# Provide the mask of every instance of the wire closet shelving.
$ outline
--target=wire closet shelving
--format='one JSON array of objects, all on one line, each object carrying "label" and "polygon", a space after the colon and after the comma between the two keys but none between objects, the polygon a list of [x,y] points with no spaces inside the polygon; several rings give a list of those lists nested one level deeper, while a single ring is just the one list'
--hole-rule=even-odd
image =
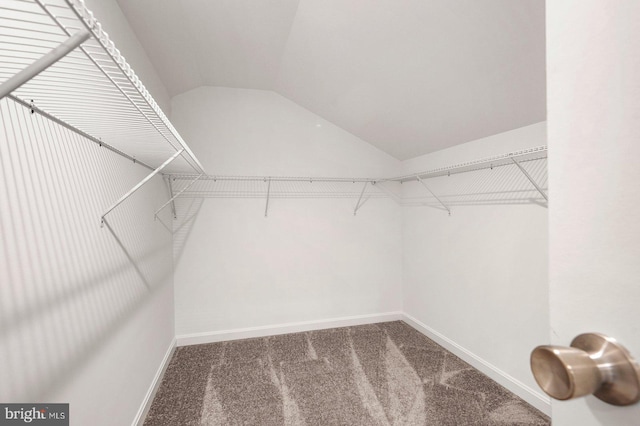
[{"label": "wire closet shelving", "polygon": [[175,215],[175,199],[183,198],[266,198],[265,215],[267,216],[270,198],[357,198],[354,215],[367,198],[391,198],[401,204],[406,204],[401,194],[392,188],[393,184],[418,181],[438,203],[450,213],[447,203],[429,188],[425,180],[443,176],[506,166],[516,166],[543,197],[547,199],[545,191],[521,164],[546,159],[546,146],[399,177],[361,178],[260,176],[223,176],[207,175],[201,164],[170,122],[82,0],[0,0],[0,98],[7,97],[24,107],[80,134],[88,140],[131,160],[152,171],[148,176],[113,204],[102,216],[103,223],[106,215],[157,174],[165,175],[170,191],[170,199],[156,211],[156,215],[170,204]]},{"label": "wire closet shelving", "polygon": [[89,140],[151,170],[151,174],[114,203],[101,217],[103,225],[105,216],[158,173],[204,173],[203,167],[159,107],[125,59],[82,0],[0,0],[0,99],[6,97],[38,114],[80,134]]},{"label": "wire closet shelving", "polygon": [[[202,166],[164,114],[110,38],[81,0],[0,0],[0,88],[47,56],[54,56],[50,63],[41,65],[23,79],[7,96],[17,102],[81,133],[86,137],[153,170],[160,166],[177,151],[184,150],[164,171],[171,173],[190,172],[204,173]],[[71,42],[66,51],[59,52],[64,46]]]},{"label": "wire closet shelving", "polygon": [[[534,190],[546,201],[547,197],[545,189],[538,181],[546,172],[547,146],[541,146],[439,168],[396,177],[384,178],[291,177],[277,176],[225,176],[182,174],[175,174],[168,176],[172,197],[156,214],[174,200],[180,198],[264,198],[266,202],[265,215],[267,214],[269,198],[348,198],[357,199],[354,211],[355,215],[361,206],[362,198],[390,198],[402,205],[416,205],[412,198],[405,197],[392,186],[399,183],[418,182],[423,186],[427,194],[442,208],[451,213],[448,200],[435,193],[425,181],[432,179],[465,173],[505,168],[515,169],[528,183],[529,190],[520,188],[521,192]],[[528,164],[537,165],[535,176],[524,166]],[[464,204],[454,200],[453,204]]]}]

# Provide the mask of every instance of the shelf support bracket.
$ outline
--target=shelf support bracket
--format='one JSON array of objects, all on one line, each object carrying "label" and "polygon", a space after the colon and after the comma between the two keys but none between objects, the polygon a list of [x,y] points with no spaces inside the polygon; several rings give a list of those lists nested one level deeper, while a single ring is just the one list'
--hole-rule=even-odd
[{"label": "shelf support bracket", "polygon": [[174,195],[171,184],[171,178],[169,178],[169,184],[171,196],[170,200],[163,204],[154,214],[154,220],[157,219],[157,215],[168,205],[171,204],[173,213],[174,219],[176,219],[176,213],[174,201],[176,199],[183,193],[187,190],[197,181],[205,174],[201,174],[187,184],[184,188]]},{"label": "shelf support bracket", "polygon": [[104,226],[105,217],[113,210],[139,189],[163,169],[178,157],[184,152],[184,148],[175,153],[167,160],[160,166],[154,170],[140,182],[125,194],[106,211],[101,217],[101,227]]},{"label": "shelf support bracket", "polygon": [[90,37],[91,33],[87,29],[82,29],[70,37],[59,45],[13,76],[0,85],[0,100],[54,64],[80,45]]},{"label": "shelf support bracket", "polygon": [[354,210],[354,216],[356,216],[357,212],[361,206],[361,202],[365,192],[366,188],[369,183],[370,182],[365,182],[362,189],[361,193]]},{"label": "shelf support bracket", "polygon": [[[173,200],[174,196],[172,181],[170,175],[167,179],[167,184],[169,191],[170,199]],[[177,216],[175,204],[172,200],[171,203],[172,216],[174,220],[177,219]],[[157,211],[154,215],[154,218],[157,217]]]},{"label": "shelf support bracket", "polygon": [[421,185],[438,201],[445,210],[447,210],[449,216],[451,216],[451,211],[449,207],[443,203],[441,199],[428,187],[420,177],[420,176],[416,175],[416,178]]},{"label": "shelf support bracket", "polygon": [[513,162],[520,170],[547,202],[548,202],[548,196],[532,177],[530,175],[514,157],[510,157]]},{"label": "shelf support bracket", "polygon": [[265,212],[264,214],[265,218],[268,217],[268,212],[270,197],[270,193],[271,179],[268,179],[267,182],[268,182],[267,191],[266,201]]}]

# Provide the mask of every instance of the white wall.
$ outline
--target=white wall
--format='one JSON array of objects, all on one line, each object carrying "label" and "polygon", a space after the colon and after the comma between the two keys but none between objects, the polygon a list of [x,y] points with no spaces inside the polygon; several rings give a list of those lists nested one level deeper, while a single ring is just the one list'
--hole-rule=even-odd
[{"label": "white wall", "polygon": [[[640,226],[638,211],[640,204],[640,55],[639,2],[632,0],[590,0],[582,2],[547,1],[547,40],[550,177],[553,186],[550,214],[550,283],[551,343],[567,346],[577,334],[594,331],[607,334],[619,340],[638,360],[640,356]],[[640,403],[630,407],[615,407],[590,396],[572,401],[553,401],[553,425],[637,425],[640,418]]]},{"label": "white wall", "polygon": [[[353,217],[353,199],[271,199],[269,218],[264,217],[265,198],[179,200],[174,240],[176,323],[178,337],[296,322],[402,310],[488,363],[525,390],[519,393],[540,407],[547,403],[530,374],[528,363],[530,349],[546,339],[548,327],[547,209],[540,195],[514,166],[427,181],[454,210],[449,218],[416,182],[401,186],[409,205],[403,208],[389,200],[372,199]],[[400,163],[279,95],[266,91],[203,87],[173,98],[173,120],[211,175],[393,176],[430,169],[546,144],[546,126],[543,122]],[[544,161],[523,164],[542,186],[547,187]]]},{"label": "white wall", "polygon": [[132,422],[174,337],[171,232],[159,221],[153,222],[153,212],[167,197],[166,187],[160,178],[154,179],[107,217],[109,227],[100,228],[100,216],[111,204],[146,175],[149,171],[29,112],[11,101],[3,100],[0,104],[0,287],[0,400],[4,402],[51,402],[70,403],[72,425],[124,425]]},{"label": "white wall", "polygon": [[[182,200],[177,204],[178,217],[174,244],[175,258],[176,328],[179,335],[397,311],[401,308],[400,284],[401,270],[401,208],[390,199],[371,199],[353,216],[354,199],[271,199],[268,218],[264,217],[265,199],[253,199],[207,199],[199,206],[195,200]],[[210,174],[249,175],[332,176],[374,177],[398,174],[398,161],[277,94],[267,91],[203,87],[172,98],[173,122]]]},{"label": "white wall", "polygon": [[86,6],[95,16],[116,46],[121,52],[165,114],[170,118],[171,110],[170,97],[166,88],[122,11],[116,0],[85,0]]},{"label": "white wall", "polygon": [[[532,390],[519,394],[541,408],[540,399],[530,392],[540,395],[529,369],[529,355],[532,348],[545,341],[548,334],[548,310],[547,209],[537,203],[543,202],[531,185],[514,166],[431,179],[424,181],[453,211],[450,217],[438,204],[419,183],[410,182],[403,184],[404,194],[411,204],[403,210],[403,286],[404,312],[434,330]],[[457,146],[404,162],[404,174],[419,172],[547,144],[545,123],[540,123]],[[546,187],[544,163],[539,161],[523,164],[540,183]]]}]

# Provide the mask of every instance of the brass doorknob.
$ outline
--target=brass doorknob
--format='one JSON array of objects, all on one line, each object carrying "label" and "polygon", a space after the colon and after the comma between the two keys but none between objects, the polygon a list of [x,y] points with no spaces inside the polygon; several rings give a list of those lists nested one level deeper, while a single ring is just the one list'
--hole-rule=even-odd
[{"label": "brass doorknob", "polygon": [[550,396],[559,400],[567,400],[593,394],[600,399],[610,404],[621,406],[634,404],[640,400],[640,367],[625,348],[614,339],[597,333],[586,333],[578,336],[571,342],[571,347],[551,346],[538,346],[531,352],[531,368],[538,385]]}]

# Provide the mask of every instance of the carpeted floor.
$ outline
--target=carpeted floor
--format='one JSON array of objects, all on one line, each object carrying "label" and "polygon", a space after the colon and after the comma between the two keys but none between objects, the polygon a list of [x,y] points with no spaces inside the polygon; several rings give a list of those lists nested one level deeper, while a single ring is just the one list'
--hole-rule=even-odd
[{"label": "carpeted floor", "polygon": [[367,425],[550,425],[547,417],[478,371],[404,323],[392,322],[176,348],[144,425]]}]

